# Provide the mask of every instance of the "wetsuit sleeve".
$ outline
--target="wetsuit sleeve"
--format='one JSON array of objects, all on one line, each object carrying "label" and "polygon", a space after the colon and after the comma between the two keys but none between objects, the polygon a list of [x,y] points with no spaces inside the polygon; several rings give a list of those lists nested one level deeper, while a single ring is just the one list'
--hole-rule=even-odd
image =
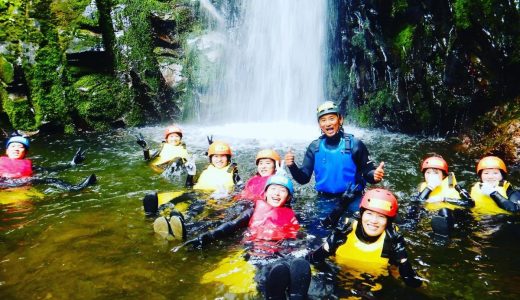
[{"label": "wetsuit sleeve", "polygon": [[473,207],[475,206],[475,202],[474,201],[471,197],[468,191],[460,186],[461,185],[456,184],[454,187],[461,197],[461,202],[460,200],[457,204],[464,207]]},{"label": "wetsuit sleeve", "polygon": [[411,287],[417,287],[421,286],[422,282],[418,277],[411,264],[408,259],[406,248],[406,243],[402,234],[393,225],[387,227],[386,233],[392,244],[390,261],[398,266],[400,275],[405,283],[407,285]]},{"label": "wetsuit sleeve", "polygon": [[520,191],[516,190],[513,188],[509,187],[507,191],[508,199],[513,202],[520,205]]},{"label": "wetsuit sleeve", "polygon": [[374,179],[374,173],[376,168],[373,161],[370,160],[368,150],[363,142],[359,140],[354,138],[353,141],[353,160],[357,167],[359,172],[368,183],[375,184],[376,182]]},{"label": "wetsuit sleeve", "polygon": [[347,235],[353,230],[352,223],[351,219],[346,219],[344,222],[337,226],[327,238],[325,242],[322,246],[306,255],[306,258],[309,262],[314,263],[322,262],[326,258],[332,255],[335,255],[337,249],[343,244],[347,241]]},{"label": "wetsuit sleeve", "polygon": [[309,182],[311,178],[314,169],[315,157],[315,152],[319,144],[319,139],[311,143],[308,147],[306,151],[304,159],[301,167],[297,167],[296,163],[288,167],[291,174],[295,181],[296,181],[300,184],[305,184]]},{"label": "wetsuit sleeve", "polygon": [[203,246],[208,243],[212,241],[220,239],[228,236],[236,231],[240,228],[247,227],[249,221],[255,209],[251,208],[241,214],[240,216],[233,220],[225,223],[210,231],[200,235],[197,239],[200,246]]},{"label": "wetsuit sleeve", "polygon": [[[492,193],[491,192],[490,196],[495,202],[499,207],[510,212],[519,212],[520,210],[520,206],[517,201],[512,201],[511,196],[509,199],[501,195],[499,192],[496,191]],[[518,197],[516,194],[514,198]]]}]

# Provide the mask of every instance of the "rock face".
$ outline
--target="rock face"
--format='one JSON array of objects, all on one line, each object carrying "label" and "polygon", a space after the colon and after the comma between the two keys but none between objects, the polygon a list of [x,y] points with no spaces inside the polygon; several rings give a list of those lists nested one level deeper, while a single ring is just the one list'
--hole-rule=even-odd
[{"label": "rock face", "polygon": [[466,129],[480,116],[498,105],[505,105],[520,94],[518,82],[520,66],[520,27],[509,24],[520,24],[520,14],[517,3],[511,1],[493,0],[418,1],[410,0],[382,1],[364,0],[331,0],[329,13],[332,31],[330,42],[330,67],[328,83],[329,97],[341,103],[349,118],[363,125],[382,127],[398,131],[446,135]]},{"label": "rock face", "polygon": [[0,125],[4,128],[32,130],[49,123],[52,128],[69,132],[80,130],[104,130],[118,126],[129,126],[179,118],[182,112],[180,102],[175,99],[182,96],[186,79],[184,63],[184,40],[196,25],[196,9],[189,0],[155,1],[151,0],[135,1],[124,1],[74,0],[70,1],[10,1],[0,5],[0,89]]},{"label": "rock face", "polygon": [[461,137],[461,142],[457,149],[463,152],[467,152],[477,158],[487,155],[493,155],[501,157],[508,165],[520,167],[520,98],[516,98],[515,100],[505,105],[495,107],[494,109],[482,116],[476,125],[474,131]]}]

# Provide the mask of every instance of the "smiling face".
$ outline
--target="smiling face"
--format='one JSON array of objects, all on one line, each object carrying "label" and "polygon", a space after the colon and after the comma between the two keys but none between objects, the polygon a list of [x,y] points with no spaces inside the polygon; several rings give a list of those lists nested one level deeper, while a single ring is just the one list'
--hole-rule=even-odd
[{"label": "smiling face", "polygon": [[503,178],[502,174],[499,169],[495,168],[491,169],[486,169],[482,170],[481,175],[481,179],[483,183],[488,183],[494,185],[492,186],[497,186],[500,181],[504,179]]},{"label": "smiling face", "polygon": [[216,167],[216,168],[221,169],[227,166],[228,164],[228,156],[226,155],[219,154],[215,154],[211,156],[211,164]]},{"label": "smiling face", "polygon": [[24,145],[20,143],[12,142],[12,144],[11,142],[6,150],[6,154],[9,158],[14,159],[21,159],[25,157],[26,153],[26,149]]},{"label": "smiling face", "polygon": [[387,217],[384,215],[371,210],[365,210],[361,217],[361,221],[363,228],[365,232],[368,236],[375,237],[381,235],[385,231],[388,221]]},{"label": "smiling face", "polygon": [[318,121],[320,128],[324,134],[328,137],[332,137],[338,133],[340,128],[343,123],[343,118],[339,116],[336,114],[328,114],[321,116],[318,120]]},{"label": "smiling face", "polygon": [[287,201],[289,198],[289,192],[287,188],[281,185],[276,184],[272,184],[267,187],[267,188],[265,192],[266,202],[270,205],[274,207],[280,207],[284,205]]},{"label": "smiling face", "polygon": [[275,172],[275,164],[273,160],[268,158],[263,158],[258,160],[257,171],[259,175],[263,177],[273,175]]},{"label": "smiling face", "polygon": [[172,144],[172,145],[176,146],[180,145],[182,139],[180,135],[176,133],[172,133],[168,135],[166,141],[168,144]]}]

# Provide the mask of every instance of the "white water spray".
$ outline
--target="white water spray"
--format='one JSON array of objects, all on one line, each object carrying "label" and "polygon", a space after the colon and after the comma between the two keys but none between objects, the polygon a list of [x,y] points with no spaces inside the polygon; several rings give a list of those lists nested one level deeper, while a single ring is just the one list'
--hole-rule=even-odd
[{"label": "white water spray", "polygon": [[200,97],[200,121],[231,122],[315,122],[315,110],[318,103],[324,101],[324,75],[326,51],[326,0],[243,0],[240,6],[240,18],[235,28],[222,30],[227,37],[220,63],[218,75],[211,80],[207,92]]}]

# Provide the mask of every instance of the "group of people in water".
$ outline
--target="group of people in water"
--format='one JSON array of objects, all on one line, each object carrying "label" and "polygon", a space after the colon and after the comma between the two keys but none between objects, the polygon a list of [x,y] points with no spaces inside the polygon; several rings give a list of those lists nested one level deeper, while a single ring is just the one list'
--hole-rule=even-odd
[{"label": "group of people in water", "polygon": [[[186,148],[181,128],[174,126],[166,128],[161,149],[151,154],[148,144],[140,134],[136,140],[143,150],[143,156],[155,168],[163,172],[186,172],[186,187],[194,191],[234,195],[228,197],[233,205],[225,212],[231,215],[224,219],[213,219],[202,227],[194,226],[205,220],[197,217],[202,207],[191,206],[198,197],[167,193],[152,193],[144,196],[143,205],[146,216],[154,218],[154,230],[166,238],[184,241],[172,250],[208,247],[213,241],[227,237],[244,228],[243,239],[247,262],[255,267],[255,280],[258,288],[266,299],[307,299],[312,279],[311,264],[318,267],[331,255],[338,266],[347,268],[358,265],[375,269],[386,269],[391,264],[398,268],[400,276],[407,286],[418,288],[425,281],[414,271],[406,250],[406,242],[397,224],[416,222],[425,211],[434,211],[431,221],[433,232],[441,236],[449,236],[457,221],[455,211],[471,210],[479,214],[510,214],[520,212],[520,191],[514,189],[507,180],[508,170],[503,161],[495,156],[487,156],[479,160],[476,171],[479,179],[468,192],[458,184],[446,161],[440,155],[430,154],[423,160],[420,170],[424,177],[408,211],[399,216],[397,198],[390,190],[382,188],[366,188],[367,183],[376,184],[384,179],[384,162],[374,163],[369,157],[369,152],[362,141],[343,131],[343,118],[338,107],[330,100],[320,105],[317,110],[317,121],[323,135],[310,143],[300,166],[296,163],[294,153],[290,150],[283,158],[273,149],[260,149],[255,158],[257,173],[244,184],[240,178],[236,164],[232,162],[233,153],[227,143],[208,138],[208,166],[197,176],[196,165]],[[31,178],[33,174],[32,162],[24,157],[29,147],[29,139],[19,136],[8,139],[6,156],[0,157],[0,178],[9,180]],[[295,193],[293,180],[302,185],[309,182],[313,174],[318,195],[314,203],[316,214],[303,230],[298,214],[292,209]],[[71,164],[82,162],[84,154],[80,149]],[[95,182],[95,175],[78,186],[82,188]],[[187,200],[193,202],[182,211],[177,204]],[[302,248],[294,245],[297,240],[304,242]],[[284,164],[293,179],[286,175]]]}]

